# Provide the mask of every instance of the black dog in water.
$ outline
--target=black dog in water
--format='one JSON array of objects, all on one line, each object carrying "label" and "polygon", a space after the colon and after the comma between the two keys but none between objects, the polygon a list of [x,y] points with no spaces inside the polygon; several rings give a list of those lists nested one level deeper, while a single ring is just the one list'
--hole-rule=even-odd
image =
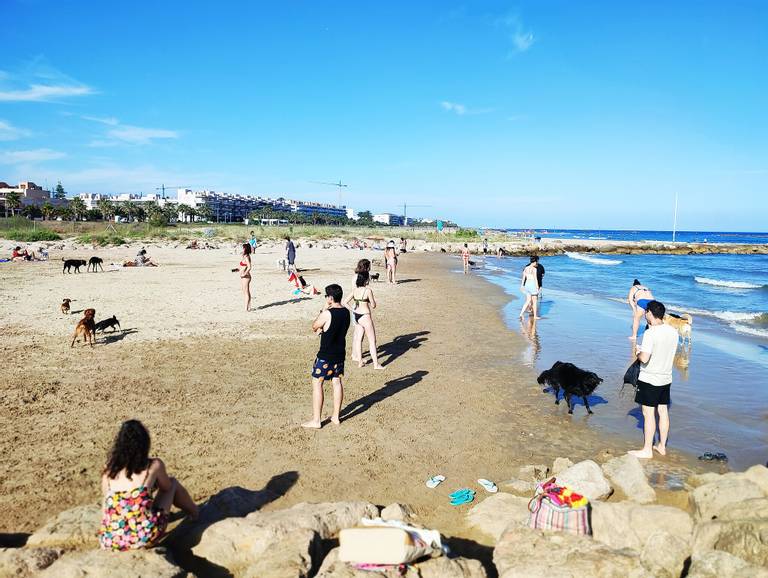
[{"label": "black dog in water", "polygon": [[568,413],[573,414],[573,406],[571,402],[571,396],[578,396],[582,398],[588,413],[592,414],[587,398],[603,380],[594,373],[583,370],[572,364],[558,361],[549,369],[542,372],[537,380],[540,385],[547,385],[553,389],[556,397],[556,404],[559,404],[559,392],[562,388],[569,409]]}]

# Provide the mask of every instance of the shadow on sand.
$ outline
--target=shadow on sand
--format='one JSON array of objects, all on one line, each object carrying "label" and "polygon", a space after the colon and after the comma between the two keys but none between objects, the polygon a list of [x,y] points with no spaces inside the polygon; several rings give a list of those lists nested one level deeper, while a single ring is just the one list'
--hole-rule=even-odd
[{"label": "shadow on sand", "polygon": [[121,341],[128,335],[138,333],[138,329],[134,328],[123,329],[121,332],[112,332],[103,334],[104,340],[103,342],[105,345]]},{"label": "shadow on sand", "polygon": [[420,347],[428,339],[424,336],[429,335],[430,331],[421,331],[399,336],[389,343],[378,346],[377,350],[379,359],[384,366],[388,365],[405,353],[409,350]]},{"label": "shadow on sand", "polygon": [[383,387],[347,405],[340,413],[341,422],[353,418],[363,413],[376,404],[414,385],[422,380],[429,372],[424,370],[419,370],[399,378],[387,381]]},{"label": "shadow on sand", "polygon": [[309,297],[299,297],[296,298],[280,301],[275,302],[263,305],[256,308],[257,310],[261,310],[266,309],[271,307],[280,306],[288,304],[295,303],[312,299]]}]

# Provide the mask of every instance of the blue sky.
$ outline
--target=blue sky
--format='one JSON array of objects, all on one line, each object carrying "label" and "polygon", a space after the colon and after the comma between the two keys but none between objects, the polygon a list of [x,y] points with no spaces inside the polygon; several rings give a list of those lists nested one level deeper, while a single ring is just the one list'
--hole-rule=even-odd
[{"label": "blue sky", "polygon": [[224,2],[180,1],[107,3],[91,1],[1,0],[3,39],[0,55],[0,181],[31,180],[52,186],[60,179],[69,192],[151,192],[162,184],[334,202],[337,190],[311,182],[344,180],[344,202],[358,209],[398,212],[403,202],[430,207],[409,209],[409,215],[438,216],[474,226],[670,229],[675,191],[680,195],[679,229],[768,230],[768,4],[759,0],[726,2],[581,2],[544,0],[525,2]]}]

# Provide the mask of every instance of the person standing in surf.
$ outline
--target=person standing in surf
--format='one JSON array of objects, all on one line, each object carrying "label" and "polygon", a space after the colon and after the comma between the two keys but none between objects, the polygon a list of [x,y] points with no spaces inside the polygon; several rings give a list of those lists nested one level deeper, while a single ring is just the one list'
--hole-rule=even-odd
[{"label": "person standing in surf", "polygon": [[530,263],[524,268],[521,280],[521,291],[525,294],[526,298],[518,318],[522,319],[524,314],[529,308],[534,319],[539,319],[538,310],[538,297],[540,290],[538,279],[538,269],[535,262],[532,257]]},{"label": "person standing in surf", "polygon": [[464,274],[469,274],[469,262],[470,252],[468,248],[468,244],[464,243],[461,253],[463,264],[463,270]]},{"label": "person standing in surf", "polygon": [[633,341],[636,341],[639,328],[640,321],[646,312],[648,304],[655,298],[648,287],[642,285],[638,279],[634,279],[633,284],[629,291],[627,299],[629,305],[632,310],[633,314],[632,335],[628,338]]}]

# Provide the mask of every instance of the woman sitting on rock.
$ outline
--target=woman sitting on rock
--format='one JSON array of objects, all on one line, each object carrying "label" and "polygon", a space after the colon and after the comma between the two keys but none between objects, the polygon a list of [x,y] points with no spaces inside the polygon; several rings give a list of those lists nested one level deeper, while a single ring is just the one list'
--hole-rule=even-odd
[{"label": "woman sitting on rock", "polygon": [[[102,489],[104,497],[103,514],[99,535],[100,544],[103,549],[123,551],[154,546],[164,536],[172,504],[184,510],[193,521],[198,515],[198,508],[185,488],[174,478],[168,476],[162,459],[149,457],[150,436],[143,424],[136,420],[129,420],[123,423],[116,437],[102,476]],[[158,493],[153,497],[156,488]]]}]

